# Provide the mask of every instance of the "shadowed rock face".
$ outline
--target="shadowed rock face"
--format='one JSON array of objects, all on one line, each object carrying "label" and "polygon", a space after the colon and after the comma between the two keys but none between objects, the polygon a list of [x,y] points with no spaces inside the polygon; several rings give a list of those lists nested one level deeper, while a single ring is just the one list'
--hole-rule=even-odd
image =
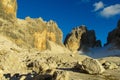
[{"label": "shadowed rock face", "polygon": [[101,41],[100,40],[96,41],[96,38],[94,30],[86,30],[88,29],[84,26],[79,26],[81,27],[74,28],[71,33],[69,33],[65,39],[64,43],[67,48],[74,52],[75,51],[76,51],[82,48],[89,47],[101,47]]},{"label": "shadowed rock face", "polygon": [[101,41],[100,40],[96,40],[96,38],[95,31],[93,30],[87,30],[87,32],[82,35],[81,38],[81,47],[92,47],[90,48],[97,47],[101,47]]},{"label": "shadowed rock face", "polygon": [[116,28],[110,32],[108,34],[107,40],[107,44],[105,45],[111,44],[111,43],[116,45],[116,46],[120,47],[119,43],[120,45],[120,21],[119,19],[117,26],[117,28]]},{"label": "shadowed rock face", "polygon": [[0,0],[0,18],[6,19],[7,20],[11,19],[16,18],[17,4],[16,0]]}]

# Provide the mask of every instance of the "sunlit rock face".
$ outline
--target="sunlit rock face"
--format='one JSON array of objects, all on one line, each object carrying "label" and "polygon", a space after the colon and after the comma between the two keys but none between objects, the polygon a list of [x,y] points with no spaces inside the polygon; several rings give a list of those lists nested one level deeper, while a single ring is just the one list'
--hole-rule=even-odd
[{"label": "sunlit rock face", "polygon": [[75,51],[77,51],[80,47],[81,38],[83,34],[84,33],[85,33],[87,29],[86,28],[85,26],[82,26],[75,28],[71,31],[72,32],[68,34],[65,39],[64,43],[66,47],[70,50],[74,52]]},{"label": "sunlit rock face", "polygon": [[87,27],[83,25],[79,27],[73,29],[72,32],[67,35],[64,42],[65,46],[70,50],[74,52],[75,52],[81,49],[91,48],[96,47],[101,47],[101,41],[100,40],[96,40],[96,38],[95,31],[93,30],[89,30],[86,28]]},{"label": "sunlit rock face", "polygon": [[13,22],[9,21],[5,22],[2,23],[2,26],[0,26],[1,27],[0,29],[0,33],[1,33],[6,36],[18,45],[18,46],[28,48],[28,47],[31,48],[35,48],[41,51],[48,50],[46,49],[51,49],[50,46],[49,41],[50,41],[56,44],[57,45],[63,46],[62,39],[62,32],[56,23],[57,22],[55,22],[51,20],[47,22],[45,21],[41,18],[33,18],[35,19],[28,17],[24,18],[26,19],[17,19]]},{"label": "sunlit rock face", "polygon": [[38,28],[42,28],[38,31],[34,32],[33,36],[34,40],[34,45],[37,49],[41,50],[45,50],[48,49],[49,46],[48,41],[51,41],[62,46],[63,45],[62,42],[62,31],[60,30],[55,22],[51,20],[52,21],[50,21],[46,23],[44,21],[41,23],[45,25],[43,27],[42,25]]},{"label": "sunlit rock face", "polygon": [[0,30],[0,34],[1,33],[6,36],[17,44],[18,46],[23,47],[36,48],[41,51],[45,50],[49,48],[50,49],[48,41],[51,41],[55,43],[56,44],[63,46],[62,39],[62,31],[61,31],[56,23],[57,22],[55,22],[51,20],[47,22],[42,20],[44,19],[40,18],[33,18],[35,19],[28,17],[27,17],[24,19],[19,19],[16,17],[17,9],[17,1],[15,0],[0,0],[0,28],[1,26]]},{"label": "sunlit rock face", "polygon": [[15,18],[16,18],[17,6],[17,4],[16,0],[0,0],[0,18],[8,20]]}]

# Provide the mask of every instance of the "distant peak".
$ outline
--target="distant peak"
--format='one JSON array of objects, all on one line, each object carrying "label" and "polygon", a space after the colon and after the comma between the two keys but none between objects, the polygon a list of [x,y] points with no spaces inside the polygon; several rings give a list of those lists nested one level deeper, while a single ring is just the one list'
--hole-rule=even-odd
[{"label": "distant peak", "polygon": [[120,28],[120,18],[118,21],[117,27]]}]

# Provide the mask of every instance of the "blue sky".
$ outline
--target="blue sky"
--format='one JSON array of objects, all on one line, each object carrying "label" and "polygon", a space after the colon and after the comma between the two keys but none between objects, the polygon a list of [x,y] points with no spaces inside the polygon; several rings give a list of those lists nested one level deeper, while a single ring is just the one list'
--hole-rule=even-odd
[{"label": "blue sky", "polygon": [[41,17],[45,20],[48,21],[52,19],[53,20],[58,23],[59,28],[63,31],[64,37],[70,32],[71,32],[72,28],[82,25],[86,25],[89,30],[94,29],[96,33],[97,39],[100,39],[104,45],[104,43],[106,43],[107,36],[109,31],[113,30],[116,27],[117,23],[117,22],[120,18],[120,1],[118,0],[17,0],[18,2],[18,8],[17,17],[20,18],[24,19],[25,17],[29,16],[33,18],[36,18]]}]

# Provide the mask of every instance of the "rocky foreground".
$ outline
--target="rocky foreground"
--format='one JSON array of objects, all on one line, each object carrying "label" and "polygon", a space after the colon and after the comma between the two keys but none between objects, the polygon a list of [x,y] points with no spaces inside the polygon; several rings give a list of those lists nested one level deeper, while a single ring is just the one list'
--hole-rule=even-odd
[{"label": "rocky foreground", "polygon": [[118,57],[108,57],[100,59],[93,59],[89,57],[84,55],[80,55],[76,53],[66,52],[59,52],[63,49],[61,46],[55,45],[51,42],[52,43],[50,44],[55,46],[53,48],[56,50],[53,52],[50,50],[46,50],[42,52],[38,50],[33,48],[27,49],[21,48],[19,47],[13,42],[7,38],[3,36],[0,36],[1,40],[0,38],[0,80],[119,80],[120,70],[120,58]]},{"label": "rocky foreground", "polygon": [[95,32],[92,30],[90,31],[86,29],[87,28],[82,26],[80,27],[75,29],[66,37],[65,46],[62,42],[62,32],[58,27],[58,26],[55,22],[51,20],[47,22],[40,18],[33,19],[29,17],[27,17],[24,19],[19,19],[16,17],[17,7],[17,1],[15,0],[0,0],[0,80],[120,80],[120,57],[107,57],[98,59],[94,59],[85,55],[80,55],[77,50],[81,50],[81,46],[94,47],[101,47],[101,44],[99,40],[96,40],[95,36]]}]

